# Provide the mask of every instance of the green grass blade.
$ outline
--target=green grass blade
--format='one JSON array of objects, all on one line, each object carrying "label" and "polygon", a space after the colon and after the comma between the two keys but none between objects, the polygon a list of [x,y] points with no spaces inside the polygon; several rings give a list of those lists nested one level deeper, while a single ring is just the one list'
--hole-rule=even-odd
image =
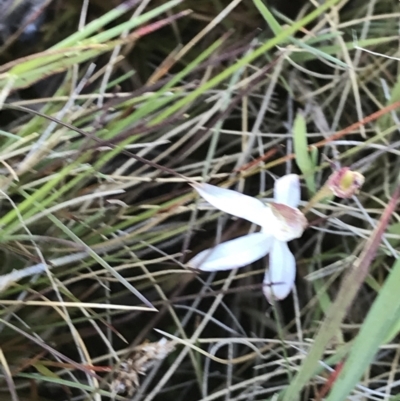
[{"label": "green grass blade", "polygon": [[326,314],[326,317],[314,339],[314,342],[300,368],[298,372],[284,393],[283,397],[283,401],[293,401],[298,399],[299,395],[303,388],[314,375],[326,348],[340,328],[341,324],[347,313],[349,307],[354,300],[361,286],[364,282],[367,276],[372,260],[375,256],[391,216],[400,196],[400,186],[398,186],[394,192],[382,215],[380,220],[374,229],[368,240],[364,245],[362,252],[343,280],[339,291],[334,302]]},{"label": "green grass blade", "polygon": [[282,32],[282,28],[279,23],[275,18],[273,15],[261,0],[253,0],[253,2],[265,20],[268,24],[275,35],[277,35],[281,33]]},{"label": "green grass blade", "polygon": [[139,26],[158,16],[163,13],[168,11],[182,2],[182,0],[172,0],[155,8],[133,19],[119,25],[104,32],[102,32],[90,38],[90,41],[97,43],[101,43],[112,39],[117,37],[127,30],[130,30]]},{"label": "green grass blade", "polygon": [[[348,68],[347,64],[337,58],[330,55],[321,51],[317,48],[310,45],[306,43],[291,36],[289,40],[301,48],[305,49],[312,54],[315,54],[315,56],[324,58],[344,68]],[[261,14],[270,27],[274,34],[277,35],[281,33],[283,29],[272,13],[269,10],[261,0],[253,0],[253,1]],[[293,25],[293,21],[290,21],[289,25]]]},{"label": "green grass blade", "polygon": [[229,77],[238,69],[249,64],[254,60],[263,55],[268,51],[272,49],[286,40],[293,34],[304,26],[312,21],[325,11],[340,1],[338,0],[329,0],[304,17],[300,20],[296,22],[291,26],[283,30],[277,35],[246,56],[242,58],[236,63],[225,69],[222,73],[211,79],[179,101],[173,106],[159,116],[159,119],[165,119],[203,94]]},{"label": "green grass blade", "polygon": [[305,178],[306,184],[308,189],[311,194],[316,194],[316,187],[313,173],[315,168],[315,165],[308,149],[307,132],[306,122],[305,118],[301,112],[298,112],[294,122],[293,129],[293,134],[294,148],[296,160],[298,166]]},{"label": "green grass blade", "polygon": [[361,327],[360,331],[354,342],[344,366],[333,387],[327,401],[344,401],[351,391],[356,385],[368,366],[371,364],[380,346],[384,344],[386,338],[390,332],[392,327],[400,318],[400,299],[398,289],[400,281],[400,258],[394,264],[389,275],[384,284]]},{"label": "green grass blade", "polygon": [[[130,9],[123,4],[114,8],[106,14],[87,24],[84,28],[52,47],[52,49],[58,49],[73,46],[94,34],[111,22],[120,17]],[[140,24],[174,7],[183,1],[181,0],[172,0],[136,18],[133,22],[134,25],[131,28],[135,26],[135,24]],[[120,34],[116,31],[114,31],[115,35]],[[100,40],[98,35],[96,41]],[[124,27],[120,33],[126,28]]]}]

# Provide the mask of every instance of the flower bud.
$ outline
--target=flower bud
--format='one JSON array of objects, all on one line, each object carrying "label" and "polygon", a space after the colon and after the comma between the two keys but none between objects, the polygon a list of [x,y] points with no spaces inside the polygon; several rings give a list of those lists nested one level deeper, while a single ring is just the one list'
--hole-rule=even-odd
[{"label": "flower bud", "polygon": [[351,171],[348,167],[343,167],[336,171],[331,174],[327,181],[326,185],[332,192],[336,196],[342,198],[349,198],[356,194],[363,184],[365,179],[361,173],[355,171]]}]

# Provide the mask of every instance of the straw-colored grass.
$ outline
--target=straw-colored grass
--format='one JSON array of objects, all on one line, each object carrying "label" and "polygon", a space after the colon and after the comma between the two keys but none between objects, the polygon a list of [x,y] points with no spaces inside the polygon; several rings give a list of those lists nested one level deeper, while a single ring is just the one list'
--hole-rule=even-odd
[{"label": "straw-colored grass", "polygon": [[[0,399],[6,401],[85,400],[188,401],[235,400],[396,400],[399,396],[399,362],[398,333],[400,329],[399,265],[400,223],[397,205],[400,195],[400,149],[398,112],[400,101],[398,20],[400,9],[396,1],[305,0],[297,9],[260,0],[192,0],[105,2],[95,1],[67,2],[55,1],[44,4],[48,14],[32,42],[24,42],[17,33],[6,38],[0,49],[0,292]],[[264,199],[271,198],[274,178],[291,172],[301,175],[303,207],[310,224],[302,238],[289,243],[298,264],[296,287],[288,299],[269,306],[262,293],[261,282],[267,259],[230,272],[197,273],[185,265],[190,256],[215,244],[254,230],[247,222],[229,217],[199,199],[188,183],[195,181],[224,186]],[[324,185],[332,170],[342,165],[365,175],[363,190],[347,200],[331,196],[308,203]]]}]

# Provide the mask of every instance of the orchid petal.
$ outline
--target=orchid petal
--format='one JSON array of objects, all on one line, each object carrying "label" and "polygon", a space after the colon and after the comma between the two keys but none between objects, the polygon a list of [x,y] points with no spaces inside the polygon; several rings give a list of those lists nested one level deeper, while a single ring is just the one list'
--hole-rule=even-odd
[{"label": "orchid petal", "polygon": [[269,259],[270,259],[269,268],[265,275],[263,285],[263,292],[269,302],[270,302],[274,299],[280,300],[286,298],[291,291],[294,285],[296,273],[296,263],[293,255],[288,247],[287,243],[276,240],[275,239],[270,250],[270,254]]},{"label": "orchid petal", "polygon": [[211,249],[207,249],[199,253],[186,264],[190,267],[204,271],[210,271],[229,270],[247,265],[265,256],[269,251],[273,242],[272,237],[261,232],[246,235],[220,244]]},{"label": "orchid petal", "polygon": [[295,208],[299,205],[300,201],[300,185],[299,176],[295,174],[290,174],[282,177],[276,180],[274,186],[274,201],[278,203],[284,204]]},{"label": "orchid petal", "polygon": [[208,184],[203,183],[192,185],[196,190],[205,200],[218,209],[229,214],[242,218],[261,226],[268,225],[271,221],[275,221],[275,218],[269,206],[264,204],[255,198],[248,196],[232,190],[222,188]]},{"label": "orchid petal", "polygon": [[274,225],[270,223],[266,228],[262,227],[262,231],[271,233],[277,240],[285,242],[301,237],[308,223],[306,218],[302,212],[298,209],[281,203],[270,202],[271,209],[275,215],[277,223]]}]

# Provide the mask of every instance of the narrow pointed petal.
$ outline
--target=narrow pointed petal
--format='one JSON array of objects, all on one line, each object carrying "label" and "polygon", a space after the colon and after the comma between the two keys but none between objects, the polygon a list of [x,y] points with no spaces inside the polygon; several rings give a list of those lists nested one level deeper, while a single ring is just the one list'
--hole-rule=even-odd
[{"label": "narrow pointed petal", "polygon": [[229,214],[245,219],[260,226],[267,225],[271,220],[275,222],[275,218],[269,206],[264,204],[255,198],[248,196],[232,190],[222,188],[208,184],[203,183],[192,185],[196,190],[205,200],[218,209]]},{"label": "narrow pointed petal", "polygon": [[212,271],[229,270],[245,266],[257,260],[266,255],[269,251],[273,241],[272,237],[260,232],[246,235],[220,244],[212,248],[202,251],[188,262],[187,265],[192,268],[204,271]]},{"label": "narrow pointed petal", "polygon": [[284,204],[295,208],[299,205],[300,201],[300,185],[299,176],[295,174],[290,174],[282,177],[276,180],[274,186],[274,202]]},{"label": "narrow pointed petal", "polygon": [[288,246],[285,242],[274,240],[270,252],[269,261],[270,259],[269,267],[265,275],[263,285],[263,292],[269,302],[271,303],[273,299],[281,300],[287,297],[291,291],[294,285],[296,273],[296,268],[295,259]]}]

